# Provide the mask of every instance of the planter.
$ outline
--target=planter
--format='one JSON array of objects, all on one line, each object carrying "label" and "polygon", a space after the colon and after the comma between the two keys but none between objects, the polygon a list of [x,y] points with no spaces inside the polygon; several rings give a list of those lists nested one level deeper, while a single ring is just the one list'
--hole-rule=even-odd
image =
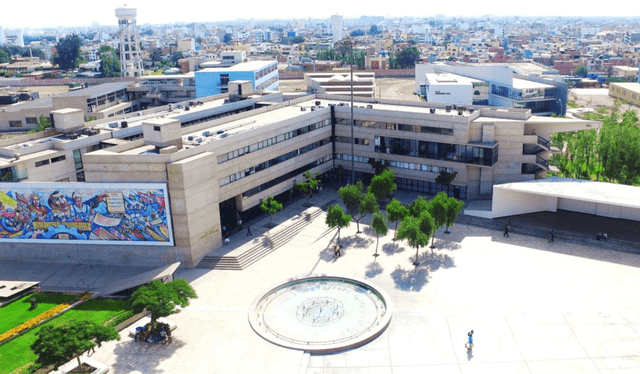
[{"label": "planter", "polygon": [[[107,373],[109,369],[107,366],[97,361],[85,356],[81,356],[80,361],[85,364],[89,365],[96,369],[90,373],[93,374],[100,374]],[[57,370],[51,372],[50,374],[66,374],[72,371],[78,367],[77,359],[73,359],[68,363],[62,366]]]}]

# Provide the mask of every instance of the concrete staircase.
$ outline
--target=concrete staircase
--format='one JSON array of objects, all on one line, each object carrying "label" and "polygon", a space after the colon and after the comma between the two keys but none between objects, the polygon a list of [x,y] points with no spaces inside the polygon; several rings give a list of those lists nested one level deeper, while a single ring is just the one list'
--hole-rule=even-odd
[{"label": "concrete staircase", "polygon": [[322,209],[317,208],[311,212],[305,213],[297,220],[289,226],[274,234],[272,234],[270,240],[268,236],[261,237],[261,242],[255,245],[248,250],[236,256],[232,255],[219,256],[207,255],[201,260],[197,267],[202,269],[225,270],[242,270],[261,259],[270,253],[283,246],[306,228],[312,221],[323,213]]}]

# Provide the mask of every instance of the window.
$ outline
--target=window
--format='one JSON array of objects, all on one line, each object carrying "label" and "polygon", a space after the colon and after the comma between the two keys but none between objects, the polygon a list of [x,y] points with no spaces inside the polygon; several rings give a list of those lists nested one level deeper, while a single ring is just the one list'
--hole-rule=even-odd
[{"label": "window", "polygon": [[57,157],[51,159],[51,163],[54,163],[66,160],[66,156],[64,155]]},{"label": "window", "polygon": [[80,182],[84,182],[85,180],[85,176],[84,172],[79,172],[75,175],[77,176],[77,181]]},{"label": "window", "polygon": [[50,160],[48,159],[44,160],[35,162],[35,166],[38,167],[50,164]]},{"label": "window", "polygon": [[37,118],[35,117],[26,117],[26,124],[31,125],[36,124],[37,120]]},{"label": "window", "polygon": [[75,167],[76,170],[79,170],[83,169],[83,165],[81,151],[79,150],[74,150],[73,152]]},{"label": "window", "polygon": [[22,127],[22,121],[9,121],[9,127],[16,128]]},{"label": "window", "polygon": [[223,86],[227,86],[229,82],[229,74],[221,74],[220,77],[220,85]]},{"label": "window", "polygon": [[161,131],[161,130],[160,126],[155,126],[153,127],[154,131],[159,131],[157,132]]}]

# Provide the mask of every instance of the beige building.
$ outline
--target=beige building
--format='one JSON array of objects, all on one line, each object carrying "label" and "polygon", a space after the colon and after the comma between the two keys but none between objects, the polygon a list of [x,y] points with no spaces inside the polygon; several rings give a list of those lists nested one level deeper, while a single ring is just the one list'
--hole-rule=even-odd
[{"label": "beige building", "polygon": [[640,83],[610,83],[609,90],[609,95],[623,101],[632,103],[637,106],[640,106]]},{"label": "beige building", "polygon": [[[41,134],[0,143],[0,171],[7,179],[21,182],[46,181],[86,181],[88,186],[108,183],[167,184],[175,246],[159,245],[60,245],[48,243],[4,243],[0,247],[0,258],[40,258],[55,261],[120,264],[143,261],[150,265],[178,261],[194,267],[205,254],[223,245],[222,227],[233,228],[238,219],[249,220],[260,212],[258,205],[262,199],[273,196],[282,201],[292,197],[294,183],[307,171],[318,171],[324,179],[340,166],[347,170],[354,166],[357,178],[368,182],[373,174],[369,160],[387,160],[396,173],[398,188],[431,194],[443,191],[462,199],[489,196],[495,184],[533,180],[547,176],[551,133],[600,127],[600,122],[532,116],[530,110],[480,107],[460,108],[422,102],[405,102],[382,99],[356,98],[353,110],[355,124],[354,154],[351,153],[351,129],[349,97],[317,94],[291,99],[280,93],[248,95],[230,100],[226,94],[211,97],[154,113],[142,111],[140,116],[92,123],[86,128],[79,110],[54,112],[57,134]],[[450,187],[440,185],[434,181],[441,171],[457,173]]]},{"label": "beige building", "polygon": [[[334,72],[328,73],[305,73],[304,77],[305,83],[307,87],[307,91],[324,94],[345,95],[350,95],[351,91],[351,75],[349,71],[339,72]],[[375,97],[375,73],[371,72],[353,72],[353,88],[354,96],[365,97]]]}]

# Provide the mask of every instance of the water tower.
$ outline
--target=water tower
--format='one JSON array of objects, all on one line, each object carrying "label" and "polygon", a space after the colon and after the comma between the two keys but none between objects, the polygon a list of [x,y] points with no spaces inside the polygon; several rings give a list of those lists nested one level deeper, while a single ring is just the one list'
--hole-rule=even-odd
[{"label": "water tower", "polygon": [[136,8],[130,8],[125,5],[122,7],[116,8],[115,12],[118,19],[119,31],[119,44],[121,68],[124,77],[130,77],[141,76],[143,73],[143,67],[139,35],[137,30],[136,21],[137,12]]}]

